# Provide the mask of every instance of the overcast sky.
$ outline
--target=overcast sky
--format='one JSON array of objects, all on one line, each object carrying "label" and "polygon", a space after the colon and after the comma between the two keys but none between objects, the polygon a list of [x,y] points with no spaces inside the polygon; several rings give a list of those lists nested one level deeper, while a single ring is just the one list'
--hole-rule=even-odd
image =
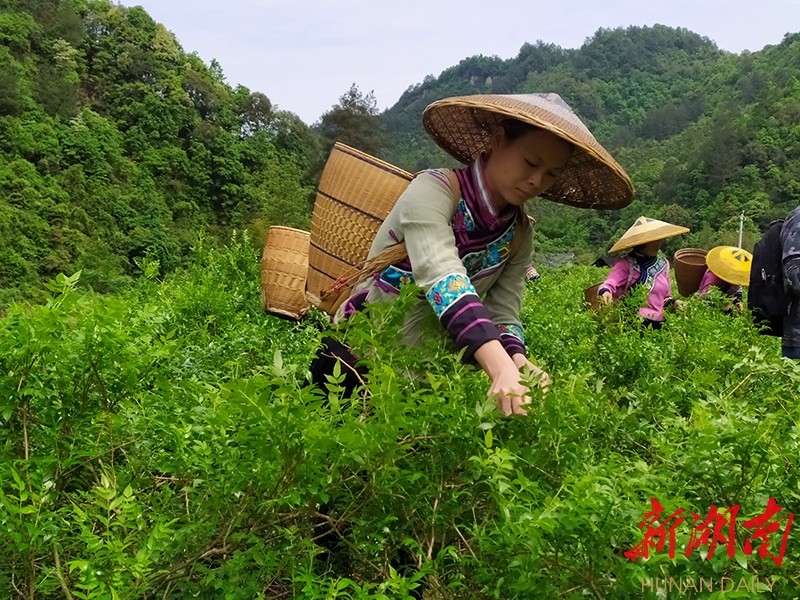
[{"label": "overcast sky", "polygon": [[480,54],[508,59],[516,56],[524,42],[544,41],[566,48],[578,48],[601,27],[608,28],[660,24],[683,27],[714,40],[720,48],[737,53],[779,43],[786,33],[800,32],[800,0],[488,0],[226,0],[122,0],[123,6],[143,6],[154,19],[174,33],[186,52],[195,52],[207,63],[216,57],[231,85],[240,84],[267,95],[276,107],[296,113],[309,125],[316,121],[355,83],[363,93],[373,91],[381,110],[393,105],[408,87],[420,82],[428,74],[436,76],[466,57]]}]

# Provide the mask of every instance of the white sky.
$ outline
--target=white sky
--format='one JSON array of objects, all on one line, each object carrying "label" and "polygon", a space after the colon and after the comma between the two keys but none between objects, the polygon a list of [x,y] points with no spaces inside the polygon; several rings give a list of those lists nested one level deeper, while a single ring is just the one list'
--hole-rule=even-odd
[{"label": "white sky", "polygon": [[755,51],[780,42],[786,33],[800,32],[800,0],[482,0],[402,0],[391,2],[378,0],[122,0],[125,7],[138,5],[174,33],[186,52],[196,52],[206,63],[216,57],[231,85],[240,84],[267,95],[277,108],[297,113],[308,125],[316,121],[355,83],[363,93],[374,92],[380,110],[393,106],[408,87],[421,82],[427,74],[435,76],[467,57],[480,54],[508,59],[516,56],[524,42],[544,41],[566,48],[578,48],[601,27],[609,28],[660,24],[685,28],[714,40],[720,48],[734,52]]}]

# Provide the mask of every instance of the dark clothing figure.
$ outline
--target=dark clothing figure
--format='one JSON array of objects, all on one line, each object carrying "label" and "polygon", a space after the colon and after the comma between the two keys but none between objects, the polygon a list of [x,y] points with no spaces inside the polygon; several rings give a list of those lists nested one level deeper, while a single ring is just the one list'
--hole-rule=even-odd
[{"label": "dark clothing figure", "polygon": [[782,348],[783,346],[783,356],[791,358],[800,359],[800,205],[792,211],[784,222],[781,232],[781,243],[783,250],[783,262],[784,282],[791,297],[791,302],[788,314],[784,321]]},{"label": "dark clothing figure", "polygon": [[350,397],[363,380],[367,373],[366,368],[357,364],[359,359],[347,346],[329,337],[325,337],[322,341],[322,345],[310,366],[312,382],[324,391],[328,381],[327,377],[334,372],[334,366],[338,361],[344,379],[342,383],[345,397]]},{"label": "dark clothing figure", "polygon": [[[327,377],[334,372],[334,367],[338,362],[344,378],[342,384],[345,397],[349,397],[363,381],[367,373],[367,369],[362,365],[358,364],[359,357],[352,352],[350,348],[338,341],[326,336],[322,340],[322,344],[310,366],[312,382],[324,391],[328,381]],[[361,293],[353,296],[347,300],[343,308],[343,312],[345,319],[357,311],[362,309],[367,293]]]}]

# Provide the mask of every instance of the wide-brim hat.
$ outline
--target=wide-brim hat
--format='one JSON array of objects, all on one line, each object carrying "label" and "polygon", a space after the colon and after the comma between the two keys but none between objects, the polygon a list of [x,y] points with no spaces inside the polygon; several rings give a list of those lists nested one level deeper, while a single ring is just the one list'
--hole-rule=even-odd
[{"label": "wide-brim hat", "polygon": [[714,248],[709,251],[706,257],[706,263],[708,267],[716,276],[730,284],[741,286],[749,286],[750,271],[752,264],[752,254],[740,248],[731,246],[720,246]]},{"label": "wide-brim hat", "polygon": [[633,197],[633,186],[627,173],[601,145],[563,99],[556,93],[512,95],[476,95],[446,98],[432,103],[423,112],[423,125],[435,142],[449,154],[466,165],[490,148],[492,134],[504,118],[513,118],[550,132],[573,144],[574,150],[565,168],[553,184],[541,197],[557,202],[584,208],[615,209],[628,205]]},{"label": "wide-brim hat", "polygon": [[650,242],[667,238],[689,232],[688,228],[671,224],[663,221],[640,216],[635,222],[612,247],[610,250],[611,254],[617,252]]}]

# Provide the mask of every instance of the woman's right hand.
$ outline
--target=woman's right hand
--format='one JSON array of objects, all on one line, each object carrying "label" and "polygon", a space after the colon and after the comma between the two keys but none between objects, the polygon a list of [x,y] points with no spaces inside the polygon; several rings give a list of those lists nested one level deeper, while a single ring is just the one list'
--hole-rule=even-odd
[{"label": "woman's right hand", "polygon": [[538,379],[538,384],[543,394],[547,394],[549,392],[551,381],[549,374],[533,363],[522,353],[517,353],[512,356],[512,360],[517,367],[523,374],[528,370]]},{"label": "woman's right hand", "polygon": [[612,300],[612,295],[610,291],[606,291],[599,295],[599,300],[604,304],[609,304]]},{"label": "woman's right hand", "polygon": [[519,369],[498,340],[490,340],[477,349],[474,356],[476,360],[489,377],[492,382],[488,392],[489,397],[494,397],[498,408],[506,414],[526,415],[527,411],[523,407],[531,403],[530,391],[520,380],[522,375]]},{"label": "woman's right hand", "polygon": [[512,369],[504,369],[493,378],[488,393],[489,397],[494,397],[496,402],[497,408],[507,415],[527,415],[527,411],[523,407],[531,403],[530,390],[520,381],[521,373],[512,362]]}]

